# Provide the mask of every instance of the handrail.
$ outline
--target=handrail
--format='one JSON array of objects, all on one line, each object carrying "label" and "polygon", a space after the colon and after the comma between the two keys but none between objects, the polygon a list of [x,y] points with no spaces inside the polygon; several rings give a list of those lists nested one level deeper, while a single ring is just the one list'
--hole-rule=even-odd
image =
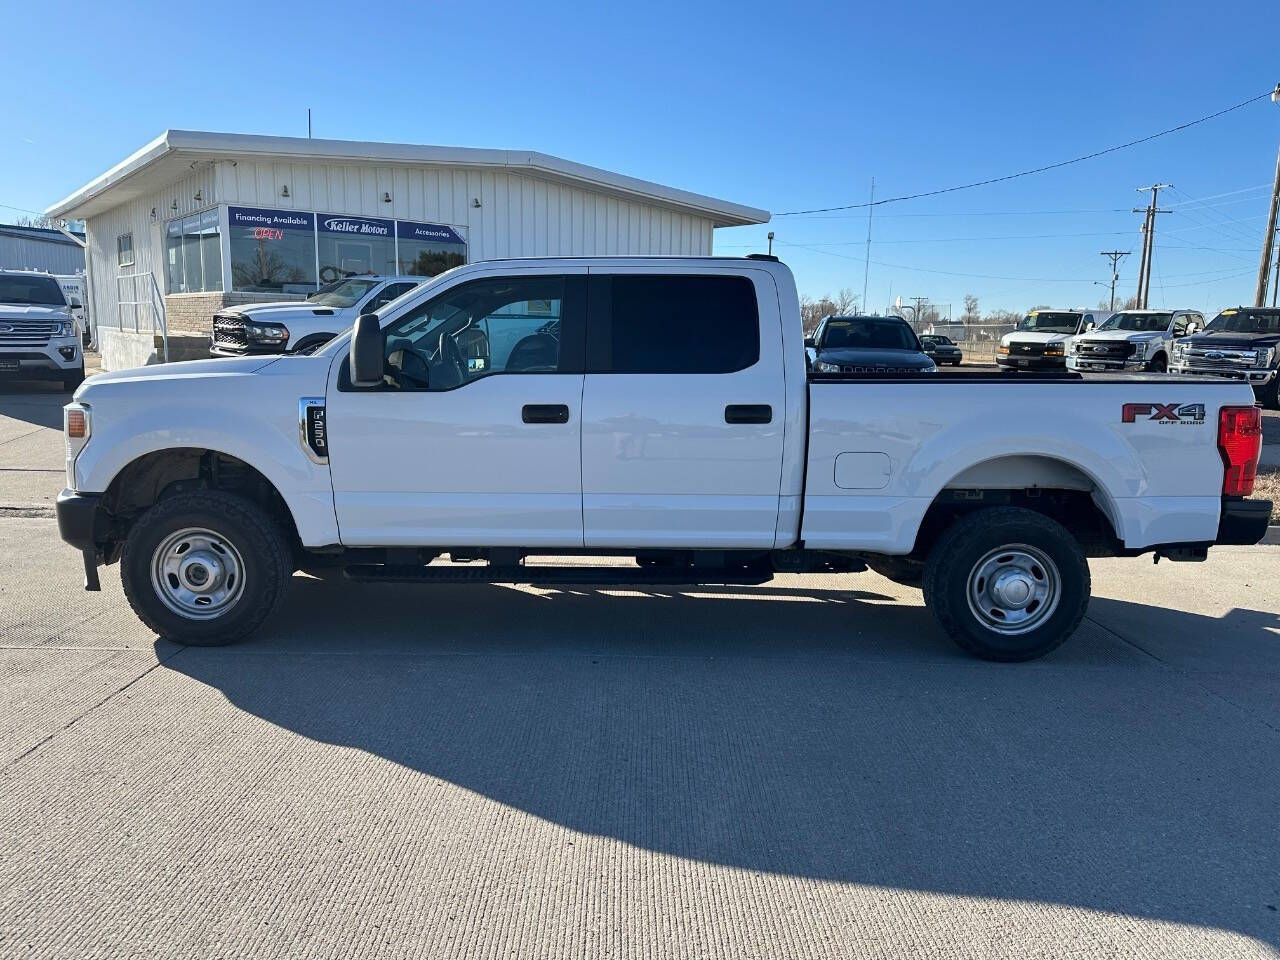
[{"label": "handrail", "polygon": [[[143,271],[136,273],[117,275],[116,279],[117,289],[117,315],[118,325],[123,331],[123,320],[120,314],[120,308],[126,305],[134,306],[134,333],[139,332],[138,323],[137,306],[145,304],[150,308],[153,318],[152,332],[154,332],[154,320],[158,318],[162,334],[163,354],[163,362],[169,362],[169,347],[167,325],[167,315],[164,304],[164,300],[153,272]],[[131,296],[137,296],[136,281],[145,277],[151,281],[151,291],[148,299],[141,300],[135,299],[126,300],[121,297],[121,281],[129,280]]]}]

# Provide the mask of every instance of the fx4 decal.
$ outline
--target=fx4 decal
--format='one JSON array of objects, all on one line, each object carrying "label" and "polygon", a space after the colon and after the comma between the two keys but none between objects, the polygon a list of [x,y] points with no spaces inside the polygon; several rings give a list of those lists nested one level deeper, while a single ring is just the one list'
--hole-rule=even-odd
[{"label": "fx4 decal", "polygon": [[1122,423],[1135,423],[1139,418],[1164,423],[1203,423],[1205,419],[1205,405],[1200,403],[1189,404],[1127,403],[1122,406]]}]

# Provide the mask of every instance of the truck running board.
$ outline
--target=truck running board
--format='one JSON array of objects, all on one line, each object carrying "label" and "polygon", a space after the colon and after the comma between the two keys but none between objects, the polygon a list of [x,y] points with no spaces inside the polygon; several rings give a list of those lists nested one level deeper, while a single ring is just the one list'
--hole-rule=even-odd
[{"label": "truck running board", "polygon": [[360,581],[439,583],[510,583],[535,585],[556,584],[574,585],[703,584],[757,585],[769,582],[774,576],[774,570],[761,566],[746,568],[597,566],[449,566],[361,564],[347,566],[344,571],[349,579]]}]

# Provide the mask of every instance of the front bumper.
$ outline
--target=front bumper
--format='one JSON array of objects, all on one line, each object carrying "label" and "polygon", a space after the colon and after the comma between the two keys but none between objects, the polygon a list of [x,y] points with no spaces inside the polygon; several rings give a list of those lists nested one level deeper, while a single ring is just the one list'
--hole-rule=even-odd
[{"label": "front bumper", "polygon": [[98,564],[97,527],[101,519],[100,506],[101,494],[82,493],[66,488],[58,495],[55,506],[60,537],[81,552],[85,571],[85,589],[91,591],[100,590],[97,568]]},{"label": "front bumper", "polygon": [[1066,363],[1068,369],[1077,372],[1097,371],[1130,372],[1141,372],[1149,369],[1148,361],[1138,359],[1105,359],[1083,358],[1075,356],[1068,356]]},{"label": "front bumper", "polygon": [[1266,534],[1273,505],[1271,501],[1264,500],[1224,497],[1217,536],[1215,543],[1219,545],[1254,545],[1261,541]]},{"label": "front bumper", "polygon": [[1219,379],[1227,379],[1239,382],[1245,382],[1257,387],[1264,386],[1277,376],[1276,369],[1259,369],[1243,368],[1239,369],[1194,367],[1184,364],[1175,363],[1170,366],[1170,372],[1181,375],[1213,377]]},{"label": "front bumper", "polygon": [[1064,369],[1066,359],[1062,356],[1003,356],[997,355],[996,362],[999,367],[1011,370],[1027,370]]},{"label": "front bumper", "polygon": [[0,349],[0,377],[15,379],[61,379],[80,370],[84,362],[82,350],[75,338],[61,338],[46,345],[32,347]]}]

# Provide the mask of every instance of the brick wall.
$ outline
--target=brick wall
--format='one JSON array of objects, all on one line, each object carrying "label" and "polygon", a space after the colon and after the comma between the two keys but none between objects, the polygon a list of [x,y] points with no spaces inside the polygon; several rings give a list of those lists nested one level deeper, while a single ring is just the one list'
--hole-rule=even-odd
[{"label": "brick wall", "polygon": [[213,314],[226,307],[246,304],[305,299],[300,295],[269,293],[213,292],[169,295],[164,298],[169,335],[193,334],[207,338],[211,335]]}]

